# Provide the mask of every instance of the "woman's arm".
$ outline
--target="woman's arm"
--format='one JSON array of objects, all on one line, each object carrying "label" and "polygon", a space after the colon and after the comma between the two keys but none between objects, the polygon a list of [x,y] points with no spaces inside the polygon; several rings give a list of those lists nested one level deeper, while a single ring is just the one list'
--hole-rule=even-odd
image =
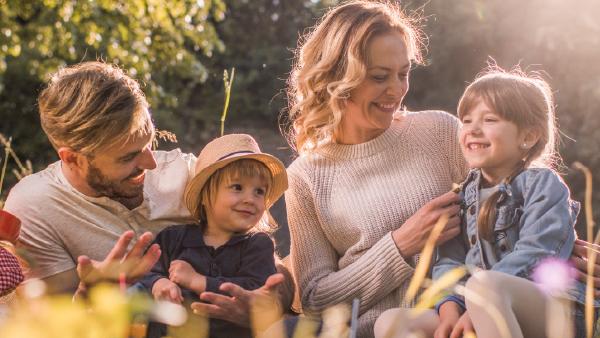
[{"label": "woman's arm", "polygon": [[[422,249],[431,229],[441,214],[446,212],[454,216],[458,211],[458,207],[444,205],[458,201],[456,194],[445,195],[427,204],[396,231],[385,235],[355,261],[342,269],[338,267],[339,255],[326,236],[318,216],[310,187],[300,174],[289,173],[290,187],[286,195],[286,199],[291,238],[291,254],[294,274],[299,288],[304,309],[310,311],[320,311],[329,306],[359,298],[362,311],[370,308],[389,293],[403,284],[412,276],[414,269],[403,259],[417,253]],[[444,232],[443,241],[458,233],[458,221],[456,217]]]}]

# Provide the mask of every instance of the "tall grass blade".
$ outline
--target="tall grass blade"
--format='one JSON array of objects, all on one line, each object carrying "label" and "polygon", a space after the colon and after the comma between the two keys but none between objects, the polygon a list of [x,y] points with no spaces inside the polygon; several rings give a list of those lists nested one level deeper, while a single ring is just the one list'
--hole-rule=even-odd
[{"label": "tall grass blade", "polygon": [[5,176],[7,165],[11,147],[10,148],[11,141],[10,137],[9,139],[5,144],[4,142],[5,151],[5,155],[4,160],[2,164],[2,170],[0,174],[0,197],[2,192],[3,183]]},{"label": "tall grass blade", "polygon": [[460,266],[449,271],[442,276],[438,279],[429,287],[423,292],[420,298],[418,303],[416,304],[415,309],[427,309],[431,307],[436,303],[439,298],[440,294],[445,290],[451,288],[467,274],[467,270],[464,266]]},{"label": "tall grass blade", "polygon": [[428,270],[437,240],[447,223],[449,218],[448,214],[443,214],[438,220],[431,232],[421,253],[419,261],[415,269],[415,272],[409,284],[409,286],[404,298],[404,304],[412,302],[425,278]]},{"label": "tall grass blade", "polygon": [[235,72],[235,68],[231,68],[231,77],[229,78],[227,71],[226,69],[224,72],[225,98],[224,108],[221,116],[220,123],[220,136],[224,136],[224,126],[228,110],[230,99],[232,83],[233,83]]},{"label": "tall grass blade", "polygon": [[[593,304],[594,300],[593,271],[596,259],[596,252],[592,247],[588,246],[587,249],[587,267],[585,311],[586,337],[591,338],[593,334],[593,327],[595,323],[593,322],[594,314]],[[600,240],[599,236],[600,232],[596,235],[596,238],[592,242],[594,227],[592,204],[592,175],[590,170],[580,162],[574,162],[573,167],[583,172],[585,176],[586,180],[585,198],[584,202],[586,219],[587,233],[588,242],[597,244]]]}]

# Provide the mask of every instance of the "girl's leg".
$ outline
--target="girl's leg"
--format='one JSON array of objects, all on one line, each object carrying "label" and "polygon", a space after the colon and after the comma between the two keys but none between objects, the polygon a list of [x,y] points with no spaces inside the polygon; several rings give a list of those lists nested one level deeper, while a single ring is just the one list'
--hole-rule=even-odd
[{"label": "girl's leg", "polygon": [[[503,337],[499,324],[503,318],[508,330],[508,334],[510,338],[532,337],[546,337],[547,317],[547,308],[550,304],[550,300],[534,283],[526,279],[494,271],[480,271],[475,274],[467,281],[465,298],[467,309],[477,334],[478,338]],[[571,326],[571,320],[566,316],[558,316],[562,318],[552,318],[554,328],[557,325],[563,333],[557,336],[564,337],[572,337]]]},{"label": "girl's leg", "polygon": [[438,317],[434,310],[426,310],[415,317],[414,318],[411,312],[415,310],[403,308],[396,308],[385,311],[381,314],[376,321],[374,327],[374,332],[375,338],[404,338],[411,332],[421,332],[426,337],[433,337],[433,334],[439,322]]}]

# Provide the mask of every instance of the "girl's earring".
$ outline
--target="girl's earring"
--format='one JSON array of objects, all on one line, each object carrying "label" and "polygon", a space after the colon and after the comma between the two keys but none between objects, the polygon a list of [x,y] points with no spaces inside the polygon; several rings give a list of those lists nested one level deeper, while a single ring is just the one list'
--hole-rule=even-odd
[{"label": "girl's earring", "polygon": [[527,149],[527,143],[523,143],[521,146],[522,149]]}]

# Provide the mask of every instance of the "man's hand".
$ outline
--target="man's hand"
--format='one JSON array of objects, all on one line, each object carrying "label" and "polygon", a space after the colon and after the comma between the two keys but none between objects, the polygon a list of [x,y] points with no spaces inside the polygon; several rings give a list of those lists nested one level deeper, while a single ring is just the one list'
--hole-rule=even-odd
[{"label": "man's hand", "polygon": [[180,287],[178,285],[166,278],[161,278],[155,282],[152,288],[152,294],[155,300],[164,300],[179,304],[183,303],[183,298]]},{"label": "man's hand", "polygon": [[284,277],[280,272],[269,277],[266,281],[264,286],[256,290],[250,291],[246,290],[239,286],[232,283],[224,283],[220,286],[220,290],[229,294],[230,296],[223,295],[210,292],[204,292],[200,294],[200,299],[208,303],[193,302],[191,306],[195,313],[203,313],[212,318],[222,319],[236,324],[242,326],[248,327],[250,324],[250,312],[252,304],[260,297],[264,298],[271,297],[278,297],[278,293],[276,287],[284,281]]},{"label": "man's hand", "polygon": [[600,246],[591,244],[591,243],[578,239],[576,239],[574,247],[570,259],[577,269],[577,275],[580,280],[585,283],[588,274],[587,273],[588,247],[597,254],[595,264],[593,267],[593,279],[595,291],[595,297],[600,297]]},{"label": "man's hand", "polygon": [[125,277],[127,282],[133,281],[147,273],[157,261],[159,259],[161,252],[158,244],[153,244],[144,255],[144,250],[152,240],[153,236],[149,231],[141,235],[131,250],[127,253],[127,249],[134,236],[134,231],[127,231],[122,234],[113,248],[103,261],[95,261],[86,256],[79,256],[78,261],[77,272],[83,288],[87,284],[91,284],[106,280],[113,281],[118,281],[122,273]]},{"label": "man's hand", "polygon": [[171,262],[169,269],[169,280],[181,286],[194,291],[198,294],[205,291],[206,287],[206,277],[196,272],[194,268],[187,262],[182,260],[175,260]]}]

